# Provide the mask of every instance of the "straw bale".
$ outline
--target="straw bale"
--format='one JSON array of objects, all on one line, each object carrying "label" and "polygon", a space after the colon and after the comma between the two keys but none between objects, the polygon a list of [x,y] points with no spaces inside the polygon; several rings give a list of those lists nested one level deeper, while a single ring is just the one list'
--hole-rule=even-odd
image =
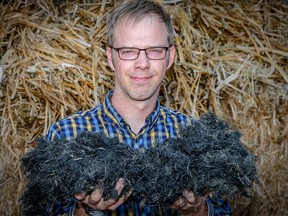
[{"label": "straw bale", "polygon": [[[206,0],[185,1],[179,0],[163,1],[173,18],[175,26],[175,42],[177,53],[175,64],[168,72],[162,86],[160,98],[162,103],[170,107],[198,117],[205,112],[212,111],[231,123],[243,133],[243,143],[258,156],[259,184],[254,186],[254,192],[251,198],[238,198],[231,201],[234,215],[288,215],[288,149],[287,145],[288,135],[288,14],[288,2],[283,0],[242,1]],[[0,215],[19,215],[19,197],[25,185],[25,178],[22,174],[19,159],[34,146],[34,138],[45,135],[50,125],[55,121],[77,111],[93,107],[102,102],[107,91],[113,87],[113,73],[108,67],[105,56],[105,17],[120,1],[107,0],[99,1],[85,0],[63,1],[43,0],[35,1],[5,0],[0,3],[0,131],[0,208]]]}]

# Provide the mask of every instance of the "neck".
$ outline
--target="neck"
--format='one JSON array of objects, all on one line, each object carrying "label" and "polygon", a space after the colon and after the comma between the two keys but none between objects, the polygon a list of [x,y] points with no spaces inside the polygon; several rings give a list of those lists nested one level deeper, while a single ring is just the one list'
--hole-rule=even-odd
[{"label": "neck", "polygon": [[111,97],[111,102],[113,106],[116,110],[125,120],[129,125],[132,131],[136,134],[140,131],[141,128],[145,125],[145,121],[147,116],[154,111],[157,101],[158,97],[150,98],[149,100],[141,101],[137,101],[130,98],[125,97],[121,97],[121,96],[114,92],[112,98]]}]

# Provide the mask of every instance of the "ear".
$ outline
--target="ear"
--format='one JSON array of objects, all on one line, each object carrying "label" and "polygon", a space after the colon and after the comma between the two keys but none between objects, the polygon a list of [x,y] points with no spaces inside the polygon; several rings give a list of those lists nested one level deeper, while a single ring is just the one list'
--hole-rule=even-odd
[{"label": "ear", "polygon": [[169,69],[172,65],[174,62],[176,50],[174,45],[172,45],[169,49],[169,56],[167,69]]},{"label": "ear", "polygon": [[114,71],[114,66],[112,56],[112,48],[110,47],[106,47],[106,51],[107,59],[109,65],[112,70]]}]

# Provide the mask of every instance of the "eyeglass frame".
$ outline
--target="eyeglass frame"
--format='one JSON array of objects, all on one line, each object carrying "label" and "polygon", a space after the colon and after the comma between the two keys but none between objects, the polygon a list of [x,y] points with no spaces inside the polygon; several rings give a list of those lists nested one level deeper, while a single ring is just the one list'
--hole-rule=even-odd
[{"label": "eyeglass frame", "polygon": [[[146,57],[150,60],[162,60],[166,58],[167,52],[170,48],[171,47],[173,46],[171,45],[167,47],[162,46],[156,47],[150,47],[143,49],[138,48],[134,47],[118,47],[118,48],[111,46],[109,46],[110,48],[115,50],[116,51],[117,51],[119,59],[126,61],[131,61],[136,60],[139,56],[141,51],[145,51],[145,53]],[[152,59],[148,57],[147,52],[146,50],[148,49],[152,49],[155,48],[165,48],[165,56],[163,58],[157,59]],[[132,59],[124,59],[120,57],[120,53],[118,52],[122,49],[136,49],[138,50],[137,57]]]}]

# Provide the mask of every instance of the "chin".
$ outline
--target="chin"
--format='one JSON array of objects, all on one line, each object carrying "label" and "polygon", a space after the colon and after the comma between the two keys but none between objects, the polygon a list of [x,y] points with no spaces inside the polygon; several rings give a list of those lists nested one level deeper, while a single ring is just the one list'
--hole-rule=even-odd
[{"label": "chin", "polygon": [[130,93],[128,93],[129,97],[134,100],[139,101],[145,101],[153,98],[158,97],[158,91],[147,91],[149,90],[140,91],[134,90],[136,91],[130,91]]}]

